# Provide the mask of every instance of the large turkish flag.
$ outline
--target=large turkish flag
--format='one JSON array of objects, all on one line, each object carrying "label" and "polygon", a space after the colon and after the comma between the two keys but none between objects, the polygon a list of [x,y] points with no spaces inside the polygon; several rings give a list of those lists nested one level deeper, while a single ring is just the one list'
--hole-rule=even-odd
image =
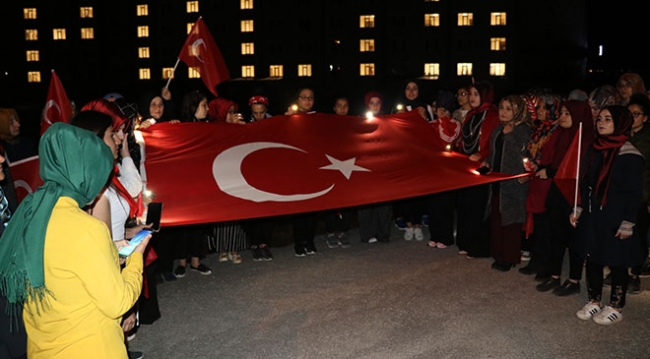
[{"label": "large turkish flag", "polygon": [[497,173],[481,176],[474,171],[478,165],[463,155],[434,148],[435,132],[416,112],[367,118],[321,114],[300,114],[289,116],[278,116],[245,125],[222,123],[159,123],[143,131],[147,187],[156,194],[155,200],[164,203],[162,224],[175,225],[211,222],[314,211],[387,201],[449,190],[506,179],[513,176]]}]

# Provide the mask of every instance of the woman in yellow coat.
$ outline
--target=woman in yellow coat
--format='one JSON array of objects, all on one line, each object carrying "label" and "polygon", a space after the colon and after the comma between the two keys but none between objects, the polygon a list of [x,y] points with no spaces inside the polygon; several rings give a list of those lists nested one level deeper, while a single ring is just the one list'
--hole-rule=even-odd
[{"label": "woman in yellow coat", "polygon": [[151,236],[146,238],[126,261],[126,267],[120,272],[120,259],[107,227],[104,223],[85,212],[82,208],[94,200],[107,182],[113,166],[113,156],[108,146],[94,133],[64,123],[55,123],[42,135],[39,146],[40,174],[45,183],[21,203],[0,241],[0,275],[2,282],[1,289],[14,309],[24,302],[23,316],[28,337],[27,351],[29,359],[48,358],[126,358],[127,354],[120,322],[122,315],[133,306],[139,296],[142,284],[143,252]]}]

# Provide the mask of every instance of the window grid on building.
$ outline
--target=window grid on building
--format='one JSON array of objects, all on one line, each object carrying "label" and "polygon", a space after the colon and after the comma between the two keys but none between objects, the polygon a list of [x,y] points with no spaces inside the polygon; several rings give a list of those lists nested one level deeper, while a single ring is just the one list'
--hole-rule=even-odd
[{"label": "window grid on building", "polygon": [[31,62],[38,61],[40,60],[39,51],[37,50],[27,50],[26,53],[26,61]]},{"label": "window grid on building", "polygon": [[149,80],[151,77],[151,73],[149,68],[140,68],[139,71],[139,79],[142,80]]},{"label": "window grid on building", "polygon": [[28,41],[34,41],[38,40],[38,30],[36,29],[26,29],[25,32],[25,40]]},{"label": "window grid on building", "polygon": [[41,75],[40,71],[28,71],[27,76],[28,78],[28,82],[41,82]]},{"label": "window grid on building", "polygon": [[241,20],[241,32],[253,32],[254,30],[254,25],[253,20]]},{"label": "window grid on building", "polygon": [[93,18],[93,7],[80,7],[80,18]]},{"label": "window grid on building", "polygon": [[81,28],[81,38],[84,39],[93,39],[94,37],[94,28]]},{"label": "window grid on building", "polygon": [[473,13],[459,13],[458,16],[458,26],[472,26],[473,24]]},{"label": "window grid on building", "polygon": [[360,42],[360,52],[374,52],[375,50],[375,46],[374,39],[361,39]]},{"label": "window grid on building", "polygon": [[197,1],[187,1],[186,10],[187,13],[198,13],[199,11],[199,2]]},{"label": "window grid on building", "polygon": [[275,78],[282,78],[283,76],[283,66],[281,65],[270,65],[269,72],[269,76]]},{"label": "window grid on building", "polygon": [[505,51],[506,49],[506,38],[504,37],[499,37],[497,38],[491,38],[490,41],[490,49],[493,51]]},{"label": "window grid on building", "polygon": [[253,0],[241,0],[240,3],[240,9],[244,10],[245,9],[253,9]]},{"label": "window grid on building", "polygon": [[425,63],[424,66],[424,76],[434,79],[438,79],[440,74],[440,64],[438,63]]},{"label": "window grid on building", "polygon": [[504,63],[490,63],[489,72],[490,76],[497,76],[501,77],[505,76],[506,70],[506,64]]},{"label": "window grid on building", "polygon": [[298,67],[298,76],[301,77],[311,77],[312,75],[312,65],[310,64],[299,64]]},{"label": "window grid on building", "polygon": [[194,67],[189,67],[188,70],[188,77],[189,79],[193,79],[200,78],[200,72]]},{"label": "window grid on building", "polygon": [[166,80],[172,77],[173,73],[173,67],[166,67],[162,68],[162,79],[164,79]]},{"label": "window grid on building", "polygon": [[473,75],[473,64],[471,63],[458,63],[457,66],[457,75],[460,76],[469,76]]},{"label": "window grid on building", "polygon": [[147,25],[137,26],[137,35],[139,38],[148,37],[149,37],[149,28]]},{"label": "window grid on building", "polygon": [[56,40],[65,40],[66,38],[66,29],[62,28],[57,28],[53,29],[53,39]]},{"label": "window grid on building", "polygon": [[137,16],[148,16],[148,5],[146,4],[140,4],[136,6],[136,12]]},{"label": "window grid on building", "polygon": [[189,23],[187,23],[186,30],[188,35],[192,30],[193,28],[195,23],[193,22]]},{"label": "window grid on building", "polygon": [[494,12],[492,13],[491,14],[491,18],[490,25],[495,26],[505,26],[506,24],[506,13],[504,12]]},{"label": "window grid on building", "polygon": [[255,76],[255,69],[253,65],[245,65],[241,67],[241,77],[244,78],[254,78]]},{"label": "window grid on building", "polygon": [[139,47],[138,50],[138,57],[141,58],[149,58],[150,56],[150,52],[149,47]]},{"label": "window grid on building", "polygon": [[241,54],[244,55],[253,55],[254,53],[254,43],[250,42],[248,43],[242,43],[241,46]]},{"label": "window grid on building", "polygon": [[37,9],[35,8],[25,8],[23,9],[24,13],[24,19],[37,19]]},{"label": "window grid on building", "polygon": [[373,15],[361,15],[360,18],[360,28],[374,28],[375,26],[375,16]]},{"label": "window grid on building", "polygon": [[375,74],[375,64],[373,63],[361,63],[360,66],[360,76],[374,76]]},{"label": "window grid on building", "polygon": [[438,14],[424,14],[424,26],[427,27],[439,27],[440,25],[440,15]]}]

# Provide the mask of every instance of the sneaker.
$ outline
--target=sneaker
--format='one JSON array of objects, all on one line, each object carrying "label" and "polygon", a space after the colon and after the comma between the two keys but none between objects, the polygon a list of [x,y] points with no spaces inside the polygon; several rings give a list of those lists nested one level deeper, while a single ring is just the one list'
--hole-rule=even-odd
[{"label": "sneaker", "polygon": [[144,357],[143,352],[137,351],[129,351],[131,350],[127,351],[128,357],[128,359],[141,359]]},{"label": "sneaker", "polygon": [[459,250],[458,253],[458,255],[467,255],[468,253],[467,251],[463,250]]},{"label": "sneaker", "polygon": [[605,325],[615,324],[614,323],[622,321],[623,317],[622,313],[612,307],[608,305],[603,308],[599,313],[593,316],[593,321],[598,324]]},{"label": "sneaker", "polygon": [[[424,239],[424,235],[422,230],[420,227],[416,227],[415,229],[414,227],[414,236],[416,240],[417,241],[421,241]],[[408,230],[407,231],[408,233]]]},{"label": "sneaker", "polygon": [[578,312],[576,312],[577,317],[582,320],[587,320],[592,319],[593,316],[601,311],[601,310],[600,306],[591,302],[589,302],[581,308]]},{"label": "sneaker", "polygon": [[[305,251],[307,255],[314,255],[318,252],[315,246],[316,245],[311,244],[307,244],[309,245],[305,246]],[[338,243],[337,244],[338,246]]]},{"label": "sneaker", "polygon": [[136,333],[134,330],[132,333],[128,335],[126,339],[127,339],[127,342],[130,342],[136,338]]},{"label": "sneaker", "polygon": [[629,279],[629,288],[628,292],[632,294],[638,294],[641,292],[641,288],[640,277],[636,275],[632,275]]},{"label": "sneaker", "polygon": [[530,252],[528,251],[522,251],[520,260],[523,261],[529,261],[530,259]]},{"label": "sneaker", "polygon": [[273,256],[270,251],[267,245],[262,245],[258,248],[261,250],[262,255],[262,259],[265,261],[271,261],[273,260]]},{"label": "sneaker", "polygon": [[338,245],[342,248],[349,248],[351,245],[350,241],[348,239],[346,234],[345,233],[341,233],[338,237]]},{"label": "sneaker", "polygon": [[406,230],[407,227],[406,222],[403,218],[399,217],[395,219],[395,226],[396,226],[398,230]]},{"label": "sneaker", "polygon": [[372,238],[368,239],[367,243],[374,243],[378,242],[377,238],[375,237],[370,237]]},{"label": "sneaker", "polygon": [[560,287],[561,283],[560,282],[560,278],[554,278],[551,276],[545,281],[541,283],[536,286],[537,291],[542,292],[548,292],[546,291],[552,290],[558,287]]},{"label": "sneaker", "polygon": [[177,279],[173,272],[169,271],[167,271],[162,273],[162,276],[165,282],[176,281]]},{"label": "sneaker", "polygon": [[333,234],[327,234],[326,243],[329,248],[337,248],[338,246],[338,239],[335,234],[331,233]]},{"label": "sneaker", "polygon": [[436,247],[439,249],[443,249],[447,248],[447,245],[443,244],[445,243],[439,242],[436,245]]},{"label": "sneaker", "polygon": [[198,267],[194,267],[190,265],[190,269],[198,272],[203,275],[209,275],[212,273],[210,268],[205,265],[201,263]]},{"label": "sneaker", "polygon": [[295,256],[298,257],[305,257],[307,254],[305,248],[301,246],[302,247],[299,247],[295,248]]},{"label": "sneaker", "polygon": [[219,262],[227,262],[229,260],[228,255],[229,254],[225,252],[221,252],[220,254],[219,252]]},{"label": "sneaker", "polygon": [[228,259],[234,264],[240,264],[242,261],[241,255],[239,253],[235,252],[229,252],[228,255]]},{"label": "sneaker", "polygon": [[262,261],[264,256],[263,257],[263,252],[262,248],[256,245],[252,245],[251,248],[252,256],[254,261]]},{"label": "sneaker", "polygon": [[430,223],[429,216],[425,214],[426,215],[422,215],[421,220],[421,224],[425,227],[429,227],[429,221]]},{"label": "sneaker", "polygon": [[558,296],[566,296],[580,293],[580,284],[579,282],[575,283],[567,279],[562,285],[558,287],[553,290],[553,294],[557,295]]},{"label": "sneaker", "polygon": [[427,246],[431,248],[437,248],[437,245],[438,243],[434,241],[428,241]]},{"label": "sneaker", "polygon": [[177,278],[183,278],[186,274],[186,267],[184,266],[179,266],[181,265],[177,266],[174,272],[174,276]]},{"label": "sneaker", "polygon": [[407,241],[411,241],[414,237],[415,232],[414,229],[415,228],[410,227],[405,229],[404,239]]}]

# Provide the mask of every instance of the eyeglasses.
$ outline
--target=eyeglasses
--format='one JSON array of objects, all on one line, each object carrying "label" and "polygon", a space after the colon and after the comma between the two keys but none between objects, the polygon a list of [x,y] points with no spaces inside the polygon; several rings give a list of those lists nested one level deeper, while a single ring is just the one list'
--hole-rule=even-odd
[{"label": "eyeglasses", "polygon": [[633,117],[636,118],[641,116],[645,116],[646,114],[642,112],[632,112]]},{"label": "eyeglasses", "polygon": [[312,96],[300,96],[298,97],[302,100],[314,100],[314,97]]}]

